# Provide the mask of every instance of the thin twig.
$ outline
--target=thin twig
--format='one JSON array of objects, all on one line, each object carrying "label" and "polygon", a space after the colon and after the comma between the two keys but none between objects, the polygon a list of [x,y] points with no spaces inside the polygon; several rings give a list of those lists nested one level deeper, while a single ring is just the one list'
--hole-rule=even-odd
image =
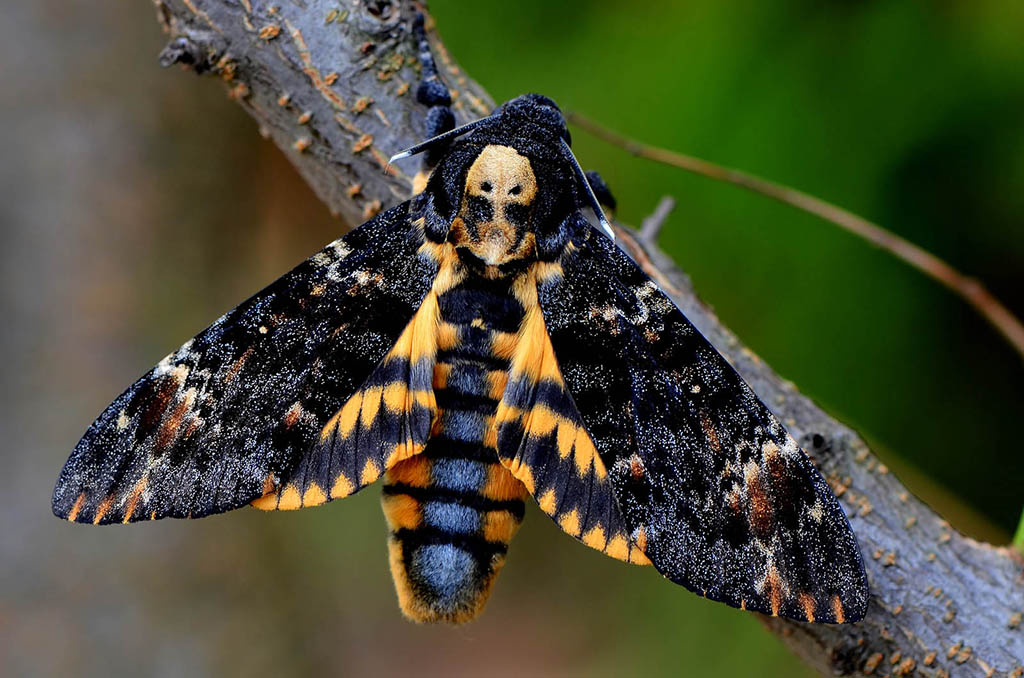
[{"label": "thin twig", "polygon": [[977,280],[961,273],[941,259],[899,236],[844,209],[802,192],[741,171],[725,167],[697,158],[640,143],[607,129],[577,113],[568,113],[569,120],[591,134],[634,155],[659,162],[703,176],[740,186],[817,216],[863,238],[902,260],[945,286],[961,297],[988,321],[1024,359],[1024,325]]},{"label": "thin twig", "polygon": [[670,196],[663,196],[653,212],[647,217],[643,219],[640,231],[640,238],[647,244],[652,244],[656,243],[660,232],[666,221],[676,204],[674,199]]}]

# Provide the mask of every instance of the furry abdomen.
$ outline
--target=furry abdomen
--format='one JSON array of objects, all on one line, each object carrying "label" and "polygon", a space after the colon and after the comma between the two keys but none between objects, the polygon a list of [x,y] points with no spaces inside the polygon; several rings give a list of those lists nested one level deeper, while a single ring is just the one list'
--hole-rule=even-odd
[{"label": "furry abdomen", "polygon": [[465,622],[482,610],[507,551],[508,544],[522,521],[526,490],[497,459],[494,416],[507,381],[509,361],[524,310],[511,292],[511,278],[492,280],[471,272],[461,282],[440,296],[439,349],[433,377],[438,410],[426,450],[387,471],[382,504],[391,530],[389,541],[390,563],[402,611],[414,621]]}]

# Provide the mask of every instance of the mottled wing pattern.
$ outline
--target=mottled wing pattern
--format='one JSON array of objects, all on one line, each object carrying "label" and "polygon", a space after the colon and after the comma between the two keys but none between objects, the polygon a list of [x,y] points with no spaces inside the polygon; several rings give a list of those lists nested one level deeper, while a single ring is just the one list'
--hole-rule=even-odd
[{"label": "mottled wing pattern", "polygon": [[538,301],[538,280],[559,273],[557,265],[539,263],[516,284],[515,293],[525,310],[511,358],[508,381],[496,414],[497,451],[502,463],[526,486],[541,507],[564,531],[589,546],[618,559],[645,565],[648,560],[630,537],[615,500],[608,471],[585,427],[560,372]]},{"label": "mottled wing pattern", "polygon": [[53,498],[54,514],[78,522],[107,523],[171,517],[199,517],[240,507],[275,489],[320,439],[322,428],[360,386],[395,343],[429,289],[437,263],[421,254],[422,232],[409,221],[407,204],[383,213],[332,244],[230,312],[165,359],[115,400],[88,429],[62,470]]},{"label": "mottled wing pattern", "polygon": [[419,248],[421,258],[432,263],[431,270],[436,272],[431,288],[397,340],[366,380],[325,423],[310,451],[276,489],[253,503],[256,508],[267,510],[285,510],[317,505],[352,494],[378,479],[385,470],[423,451],[432,432],[438,409],[434,386],[434,371],[441,334],[439,296],[453,283],[452,256],[445,256],[451,249],[428,243]]},{"label": "mottled wing pattern", "polygon": [[868,594],[857,542],[835,496],[805,454],[732,368],[645,274],[609,240],[582,226],[562,259],[562,274],[540,283],[540,304],[565,383],[609,473],[620,510],[634,540],[663,575],[699,594],[738,607],[801,620],[824,622],[856,621],[865,615]]}]

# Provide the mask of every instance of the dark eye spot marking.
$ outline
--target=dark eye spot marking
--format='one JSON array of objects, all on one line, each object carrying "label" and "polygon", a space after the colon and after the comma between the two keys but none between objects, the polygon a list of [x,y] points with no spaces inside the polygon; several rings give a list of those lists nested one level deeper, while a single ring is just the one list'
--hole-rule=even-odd
[{"label": "dark eye spot marking", "polygon": [[466,219],[469,223],[475,224],[490,221],[493,217],[493,206],[488,199],[478,196],[470,196],[468,202],[468,209]]},{"label": "dark eye spot marking", "polygon": [[486,193],[490,193],[493,187],[491,183],[487,181],[483,181],[480,186],[480,190]]},{"label": "dark eye spot marking", "polygon": [[518,226],[525,226],[529,218],[530,210],[529,206],[516,203],[509,203],[505,205],[504,212],[505,216],[509,222]]},{"label": "dark eye spot marking", "polygon": [[521,185],[517,184],[510,189],[509,192],[510,195],[518,195],[521,193],[522,189]]}]

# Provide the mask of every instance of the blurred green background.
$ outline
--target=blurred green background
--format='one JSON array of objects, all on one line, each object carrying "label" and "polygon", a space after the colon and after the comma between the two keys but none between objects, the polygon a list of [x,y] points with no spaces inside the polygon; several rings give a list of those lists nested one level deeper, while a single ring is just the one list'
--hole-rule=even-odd
[{"label": "blurred green background", "polygon": [[[102,529],[65,525],[49,515],[49,492],[65,457],[93,417],[134,378],[217,316],[343,230],[217,83],[155,63],[164,41],[147,3],[73,4],[49,0],[0,8],[0,202],[3,350],[0,578],[0,663],[6,675],[260,675],[264,674],[415,675],[808,675],[808,671],[750,616],[698,599],[647,570],[622,565],[571,542],[537,511],[530,511],[485,616],[459,629],[415,627],[400,620],[385,558],[385,530],[375,490],[318,509],[274,516],[246,510],[201,521]],[[499,100],[535,90],[635,138],[731,165],[796,187],[872,218],[983,280],[1018,316],[1024,307],[1024,4],[1002,1],[714,2],[467,3],[448,0],[430,3],[443,38],[461,65]],[[856,427],[909,486],[965,532],[1005,541],[1022,508],[1021,360],[963,303],[931,281],[841,231],[760,197],[631,157],[575,131],[575,148],[584,166],[600,170],[620,200],[620,219],[637,224],[666,193],[679,201],[662,241],[727,325],[781,373],[840,419]]]}]

